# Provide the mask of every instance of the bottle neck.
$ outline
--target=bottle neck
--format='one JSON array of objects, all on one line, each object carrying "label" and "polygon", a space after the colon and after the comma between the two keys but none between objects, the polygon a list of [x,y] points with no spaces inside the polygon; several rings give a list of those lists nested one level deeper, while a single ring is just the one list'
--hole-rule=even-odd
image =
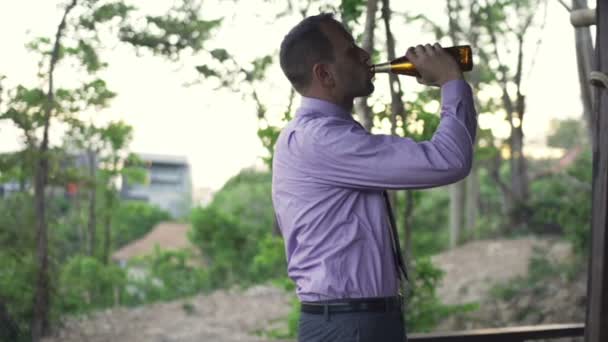
[{"label": "bottle neck", "polygon": [[384,72],[391,72],[391,64],[392,63],[389,62],[385,63],[377,64],[373,65],[372,71],[375,73]]}]

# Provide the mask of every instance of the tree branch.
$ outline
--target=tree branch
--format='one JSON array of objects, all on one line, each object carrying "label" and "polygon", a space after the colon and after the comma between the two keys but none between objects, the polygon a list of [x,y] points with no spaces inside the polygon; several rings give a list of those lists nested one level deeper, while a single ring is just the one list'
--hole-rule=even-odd
[{"label": "tree branch", "polygon": [[43,137],[40,148],[41,151],[46,151],[48,148],[48,133],[50,124],[50,120],[54,99],[54,70],[59,58],[59,53],[61,45],[60,42],[67,23],[67,16],[77,4],[78,0],[73,0],[66,8],[64,14],[56,32],[55,41],[51,55],[51,59],[49,65],[49,82],[47,94],[47,100],[44,117],[44,130]]},{"label": "tree branch", "polygon": [[567,5],[563,0],[556,0],[569,12],[573,11],[572,10],[572,8]]},{"label": "tree branch", "polygon": [[544,12],[543,16],[543,20],[540,29],[541,27],[541,33],[536,43],[536,47],[530,64],[530,68],[526,77],[528,80],[535,66],[536,60],[537,57],[539,53],[540,45],[542,44],[543,34],[546,24],[547,20],[548,6],[548,2],[545,2]]}]

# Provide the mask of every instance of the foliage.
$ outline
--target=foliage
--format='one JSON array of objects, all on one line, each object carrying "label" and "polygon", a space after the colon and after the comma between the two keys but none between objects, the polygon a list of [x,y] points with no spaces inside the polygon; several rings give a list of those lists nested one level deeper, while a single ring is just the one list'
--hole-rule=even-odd
[{"label": "foliage", "polygon": [[[413,191],[413,197],[414,205],[412,223],[412,250],[408,252],[416,257],[421,257],[433,255],[445,250],[449,246],[448,224],[448,217],[449,193],[440,189],[432,189],[428,190]],[[403,211],[405,206],[405,196],[404,192],[398,192],[395,212],[399,213]],[[404,226],[404,215],[397,215],[397,226]]]},{"label": "foliage", "polygon": [[358,24],[358,20],[362,15],[366,5],[366,1],[362,0],[341,0],[339,7],[341,14],[341,19],[342,23],[346,26],[349,31],[352,31],[353,24]]},{"label": "foliage", "polygon": [[[3,101],[0,110],[0,121],[9,121],[21,131],[24,148],[16,154],[27,158],[3,158],[0,162],[0,178],[4,181],[18,181],[23,192],[34,186],[37,205],[34,215],[37,224],[27,225],[24,229],[36,230],[38,242],[29,244],[27,250],[36,245],[40,262],[35,276],[31,275],[30,282],[38,284],[35,298],[29,305],[36,302],[35,314],[32,318],[32,339],[36,341],[49,332],[49,303],[53,302],[50,291],[55,285],[56,278],[52,272],[52,262],[47,262],[56,250],[53,238],[63,236],[48,233],[57,221],[64,237],[75,238],[69,235],[70,222],[76,223],[75,228],[84,225],[83,215],[77,211],[68,219],[69,206],[59,207],[46,196],[50,184],[60,188],[74,181],[86,184],[91,191],[88,218],[89,255],[96,258],[97,215],[95,190],[102,183],[104,240],[101,257],[108,264],[111,244],[111,227],[113,207],[117,199],[114,182],[127,158],[126,148],[130,140],[132,128],[122,122],[111,123],[104,129],[85,124],[82,115],[105,108],[116,95],[98,75],[102,69],[108,66],[99,53],[103,46],[112,46],[112,34],[115,42],[122,41],[140,50],[146,50],[174,61],[185,52],[201,52],[212,30],[220,24],[220,20],[203,20],[199,1],[179,0],[168,12],[160,16],[143,15],[134,7],[119,1],[74,0],[63,5],[63,17],[55,31],[48,35],[54,38],[38,37],[27,44],[27,48],[38,57],[38,81],[34,87],[19,85],[6,91],[2,87],[0,95]],[[75,244],[65,243],[69,252],[60,252],[61,259],[71,258],[62,273],[63,280],[83,278],[82,288],[66,287],[68,293],[61,309],[76,311],[99,305],[107,300],[106,289],[113,280],[111,271],[99,265],[93,260],[70,254],[79,250],[77,240]],[[78,136],[76,147],[101,154],[99,169],[91,170],[86,178],[68,171],[61,161],[68,152],[65,148],[52,146],[56,126],[63,126]],[[70,88],[54,82],[60,66],[68,66],[77,74]],[[76,298],[83,290],[87,295],[84,307],[78,304]],[[101,272],[100,284],[93,284],[90,278],[97,271]],[[48,244],[46,235],[51,235]]]},{"label": "foliage", "polygon": [[25,193],[15,193],[0,199],[0,303],[4,305],[22,335],[28,335],[30,327],[30,321],[33,315],[32,301],[34,297],[35,285],[33,281],[36,269],[36,257],[30,246],[34,245],[34,233],[32,227],[34,227],[34,213],[32,196]]},{"label": "foliage", "polygon": [[156,248],[155,252],[151,255],[129,263],[129,273],[127,285],[124,290],[124,303],[128,305],[134,305],[159,301],[165,301],[194,295],[210,288],[208,272],[200,267],[197,256],[188,250],[172,251],[164,251]]},{"label": "foliage", "polygon": [[547,145],[552,147],[565,148],[571,148],[577,146],[588,144],[588,135],[583,124],[580,119],[566,119],[562,120],[551,120],[551,132],[547,137]]},{"label": "foliage", "polygon": [[592,156],[589,150],[579,156],[576,161],[563,172],[540,179],[532,184],[532,189],[530,205],[525,209],[529,216],[528,221],[529,228],[534,232],[541,233],[549,232],[563,234],[572,244],[576,252],[581,255],[587,255],[589,247],[591,207]]},{"label": "foliage", "polygon": [[572,260],[558,263],[547,259],[546,255],[546,251],[541,248],[535,248],[531,259],[528,265],[528,272],[526,276],[521,276],[503,283],[499,283],[490,289],[490,295],[495,298],[506,301],[512,300],[518,295],[523,292],[528,292],[537,293],[545,291],[547,281],[551,281],[557,277],[572,280],[581,272],[580,264],[581,260],[576,258]]},{"label": "foliage", "polygon": [[406,322],[409,331],[424,332],[429,332],[441,321],[451,315],[465,313],[477,309],[477,304],[473,303],[462,305],[446,305],[442,303],[437,296],[436,290],[443,276],[443,272],[434,266],[428,258],[421,257],[417,259],[414,264],[415,275],[413,274],[414,283],[410,284],[411,288],[411,293],[407,301]]},{"label": "foliage", "polygon": [[276,329],[272,329],[263,333],[270,337],[278,339],[292,339],[297,337],[298,333],[300,316],[301,308],[301,304],[298,298],[294,294],[290,302],[291,308],[286,318],[287,324],[286,330]]},{"label": "foliage", "polygon": [[210,272],[214,275],[213,280],[220,284],[232,284],[248,278],[248,264],[253,258],[256,252],[255,245],[256,236],[250,233],[244,225],[240,224],[238,220],[223,213],[213,206],[209,206],[205,208],[195,210],[192,216],[193,229],[190,237],[193,242],[209,260]]},{"label": "foliage", "polygon": [[126,284],[126,273],[116,265],[105,265],[96,258],[87,256],[74,256],[62,267],[59,282],[59,305],[62,312],[82,312],[87,311],[93,308],[99,308],[108,307],[120,301],[119,294]]},{"label": "foliage", "polygon": [[287,266],[284,247],[284,243],[281,237],[266,233],[260,238],[257,248],[258,251],[253,259],[251,266],[251,271],[255,276],[258,281],[262,281],[266,279],[272,279],[285,272]]},{"label": "foliage", "polygon": [[243,170],[239,174],[228,180],[222,189],[215,194],[211,205],[220,211],[238,220],[242,224],[250,228],[254,234],[260,234],[264,232],[270,232],[273,225],[274,215],[271,199],[271,177],[270,173],[264,173],[251,170]]},{"label": "foliage", "polygon": [[[35,256],[31,253],[22,253],[18,254],[10,250],[6,250],[3,248],[0,252],[0,304],[4,304],[10,316],[17,328],[22,334],[27,335],[31,318],[33,315],[33,309],[31,305],[34,297],[34,285],[31,280],[35,275],[35,267],[36,263]],[[0,331],[0,338],[2,334]]]},{"label": "foliage", "polygon": [[159,223],[170,219],[170,214],[166,211],[148,203],[135,201],[122,201],[115,209],[113,213],[113,220],[112,231],[114,247],[119,248],[133,241],[142,237],[146,234],[151,231],[154,226]]},{"label": "foliage", "polygon": [[192,215],[192,229],[190,238],[208,260],[210,276],[214,285],[225,286],[236,283],[244,284],[263,281],[284,276],[286,268],[283,243],[280,237],[273,235],[273,226],[274,222],[270,191],[270,174],[245,170],[227,182],[223,188],[216,194],[212,203],[206,207],[195,209]]}]

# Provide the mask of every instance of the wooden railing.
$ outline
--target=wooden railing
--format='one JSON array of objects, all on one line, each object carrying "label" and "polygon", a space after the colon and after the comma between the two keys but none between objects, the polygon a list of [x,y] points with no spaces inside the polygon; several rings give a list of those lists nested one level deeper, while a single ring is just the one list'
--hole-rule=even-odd
[{"label": "wooden railing", "polygon": [[520,342],[537,340],[542,339],[551,339],[569,337],[580,337],[584,336],[584,324],[579,323],[577,324],[557,324],[500,328],[492,329],[484,329],[443,333],[413,334],[408,334],[408,342]]}]

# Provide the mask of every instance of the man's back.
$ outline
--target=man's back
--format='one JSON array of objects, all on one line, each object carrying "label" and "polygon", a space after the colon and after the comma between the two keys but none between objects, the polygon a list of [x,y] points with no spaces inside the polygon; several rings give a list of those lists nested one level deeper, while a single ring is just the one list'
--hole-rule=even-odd
[{"label": "man's back", "polygon": [[[279,224],[285,241],[288,258],[288,274],[298,284],[297,291],[302,301],[313,301],[342,298],[381,297],[397,294],[397,278],[393,260],[387,219],[381,189],[352,188],[335,182],[331,178],[344,178],[345,173],[356,174],[357,170],[346,170],[338,165],[347,163],[348,158],[340,157],[338,151],[331,151],[334,140],[353,135],[368,135],[345,111],[326,103],[306,98],[308,105],[299,109],[295,119],[283,129],[276,144],[273,167],[273,201]],[[326,165],[336,166],[333,170]]]}]

